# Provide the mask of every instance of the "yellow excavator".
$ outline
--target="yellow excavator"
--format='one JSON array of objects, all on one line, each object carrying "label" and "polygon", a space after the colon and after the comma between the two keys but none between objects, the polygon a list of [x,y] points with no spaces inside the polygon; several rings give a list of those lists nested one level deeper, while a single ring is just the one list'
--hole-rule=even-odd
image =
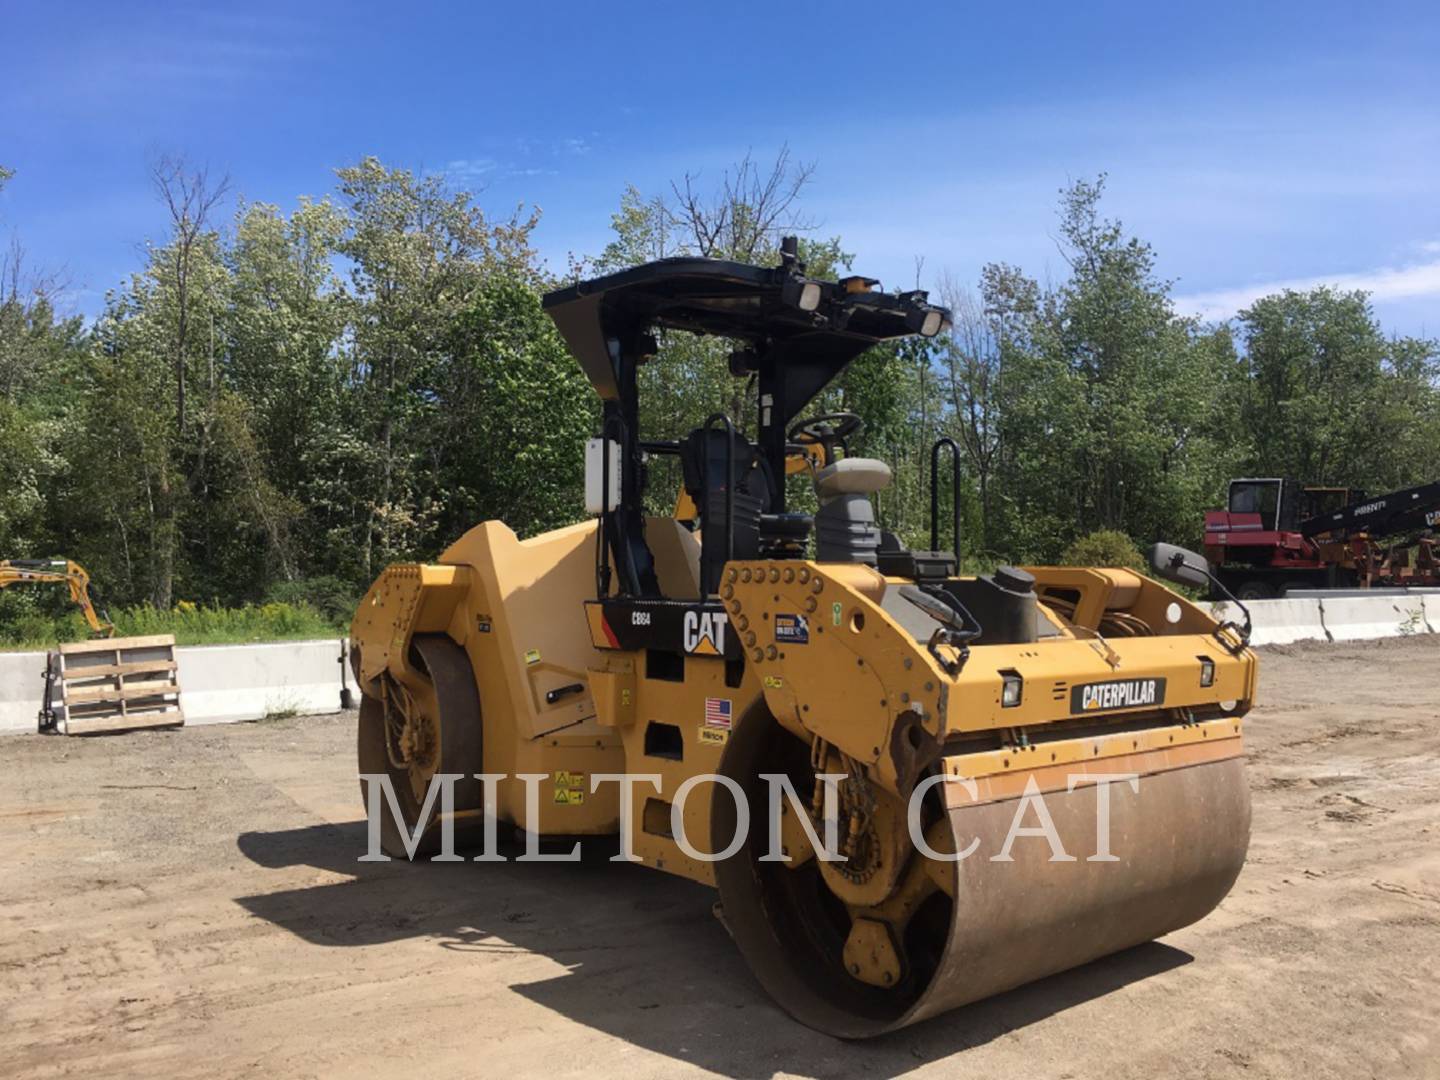
[{"label": "yellow excavator", "polygon": [[[883,294],[870,279],[810,277],[789,240],[776,267],[692,258],[665,259],[548,293],[543,304],[603,402],[602,428],[586,449],[587,521],[523,540],[498,520],[478,524],[430,563],[389,566],[369,589],[354,617],[351,656],[360,690],[358,766],[380,847],[396,858],[439,847],[456,834],[486,843],[500,821],[537,840],[620,834],[623,857],[718,888],[721,918],[762,986],[798,1020],[841,1038],[871,1037],[1172,932],[1208,914],[1229,891],[1243,864],[1251,825],[1241,721],[1255,699],[1257,666],[1246,626],[1223,622],[1153,578],[1119,568],[1002,567],[980,576],[960,573],[960,528],[950,551],[940,549],[936,472],[944,441],[932,448],[930,550],[913,550],[878,524],[871,497],[893,482],[888,464],[849,452],[864,422],[854,413],[802,414],[858,355],[885,340],[942,333],[951,315],[920,292]],[[681,331],[729,339],[731,374],[755,382],[754,437],[719,413],[680,440],[643,437],[637,371],[657,350],[657,335]],[[645,514],[651,461],[678,457],[684,490],[672,518]],[[1158,578],[1204,587],[1210,568],[1197,554],[1159,544],[1150,559]],[[814,499],[794,493],[807,476]]]},{"label": "yellow excavator", "polygon": [[91,597],[89,574],[79,563],[59,557],[51,559],[26,559],[0,560],[0,589],[19,584],[63,584],[67,586],[72,600],[80,608],[90,630],[92,638],[109,638],[115,636],[115,628],[103,611],[98,611]]}]

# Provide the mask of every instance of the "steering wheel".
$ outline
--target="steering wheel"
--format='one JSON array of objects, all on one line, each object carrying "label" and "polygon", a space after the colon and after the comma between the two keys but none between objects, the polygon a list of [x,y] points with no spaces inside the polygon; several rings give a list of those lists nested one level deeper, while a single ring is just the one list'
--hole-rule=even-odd
[{"label": "steering wheel", "polygon": [[864,431],[864,420],[854,412],[837,412],[817,415],[798,422],[792,426],[787,435],[788,440],[803,445],[819,444],[825,449],[827,460],[831,457],[831,449],[837,443],[843,444],[851,437]]}]

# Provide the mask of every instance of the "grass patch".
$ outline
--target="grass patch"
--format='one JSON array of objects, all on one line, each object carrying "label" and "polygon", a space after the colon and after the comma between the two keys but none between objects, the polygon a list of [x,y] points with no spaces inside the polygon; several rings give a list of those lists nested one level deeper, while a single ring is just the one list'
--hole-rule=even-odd
[{"label": "grass patch", "polygon": [[[145,605],[115,609],[109,612],[121,637],[173,634],[177,645],[228,644],[338,637],[348,632],[347,623],[326,615],[308,603],[273,602],[232,608],[203,606],[183,601],[168,611]],[[90,632],[79,612],[51,614],[36,610],[0,613],[0,650],[52,649],[57,643],[87,641]]]}]

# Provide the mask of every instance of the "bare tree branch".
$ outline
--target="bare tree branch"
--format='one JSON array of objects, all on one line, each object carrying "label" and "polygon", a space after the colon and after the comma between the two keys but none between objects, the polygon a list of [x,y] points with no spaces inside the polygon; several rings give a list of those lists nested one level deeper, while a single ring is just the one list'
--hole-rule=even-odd
[{"label": "bare tree branch", "polygon": [[782,147],[767,170],[762,171],[750,152],[723,174],[719,187],[707,196],[698,190],[699,174],[686,174],[681,181],[671,183],[676,209],[663,208],[667,224],[686,233],[698,255],[752,261],[760,254],[778,246],[781,234],[813,231],[815,223],[799,215],[795,204],[816,170],[814,164],[793,162],[788,145]]},{"label": "bare tree branch", "polygon": [[183,433],[186,425],[186,356],[190,325],[190,296],[194,251],[207,229],[211,216],[231,189],[228,174],[212,181],[207,165],[191,169],[182,157],[163,155],[151,165],[151,181],[158,198],[168,211],[172,234],[170,261],[176,287],[176,322],[172,359],[176,388],[176,428]]}]

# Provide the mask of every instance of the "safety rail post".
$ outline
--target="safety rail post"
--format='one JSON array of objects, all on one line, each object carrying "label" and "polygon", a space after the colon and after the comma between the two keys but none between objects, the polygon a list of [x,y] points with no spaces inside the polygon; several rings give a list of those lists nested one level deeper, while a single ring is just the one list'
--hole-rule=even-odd
[{"label": "safety rail post", "polygon": [[937,476],[941,450],[947,446],[951,449],[952,467],[953,541],[953,548],[956,560],[956,573],[960,573],[961,549],[961,503],[960,498],[961,462],[961,449],[952,437],[942,436],[932,445],[930,467],[930,551],[939,551],[938,515],[939,503]]},{"label": "safety rail post", "polygon": [[[732,561],[734,552],[733,538],[734,528],[734,445],[735,427],[728,415],[718,412],[708,416],[703,426],[703,438],[706,444],[703,462],[701,493],[701,519],[702,541],[708,531],[710,512],[710,473],[708,447],[709,435],[713,425],[718,421],[724,424],[726,437],[725,468],[726,562]],[[702,546],[701,563],[701,596],[709,596],[719,584],[710,580]]]}]

